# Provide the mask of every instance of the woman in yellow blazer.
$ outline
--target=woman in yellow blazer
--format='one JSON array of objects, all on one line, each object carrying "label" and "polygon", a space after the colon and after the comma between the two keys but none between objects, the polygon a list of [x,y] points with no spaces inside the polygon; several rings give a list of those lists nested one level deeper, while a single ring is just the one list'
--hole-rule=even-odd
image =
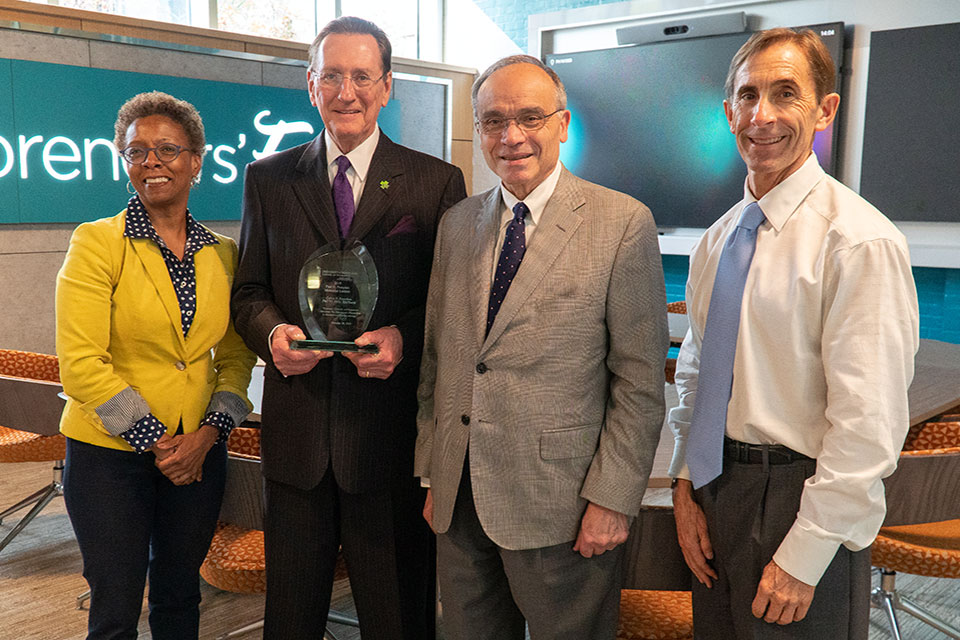
[{"label": "woman in yellow blazer", "polygon": [[64,485],[66,504],[83,557],[83,573],[91,588],[88,639],[136,638],[145,580],[149,576],[150,628],[154,639],[197,639],[200,597],[198,572],[212,538],[222,498],[226,466],[225,437],[249,412],[246,390],[255,356],[244,347],[229,318],[229,296],[238,253],[234,241],[199,224],[186,209],[190,191],[199,179],[205,145],[202,121],[192,105],[157,91],[135,96],[120,109],[115,127],[115,144],[126,162],[134,195],[120,214],[81,225],[75,230],[56,284],[57,349],[63,386],[68,397],[60,428],[68,440]]}]

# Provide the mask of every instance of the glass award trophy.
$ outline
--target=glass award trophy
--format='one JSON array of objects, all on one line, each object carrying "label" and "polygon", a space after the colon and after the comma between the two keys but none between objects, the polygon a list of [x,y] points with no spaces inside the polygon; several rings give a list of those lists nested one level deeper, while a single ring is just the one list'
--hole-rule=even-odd
[{"label": "glass award trophy", "polygon": [[378,298],[378,274],[371,254],[361,242],[355,240],[343,248],[336,244],[325,245],[312,254],[302,267],[299,279],[299,299],[302,316],[310,339],[291,341],[290,348],[297,349],[345,352],[378,353],[377,345],[357,345],[352,341],[366,331]]}]

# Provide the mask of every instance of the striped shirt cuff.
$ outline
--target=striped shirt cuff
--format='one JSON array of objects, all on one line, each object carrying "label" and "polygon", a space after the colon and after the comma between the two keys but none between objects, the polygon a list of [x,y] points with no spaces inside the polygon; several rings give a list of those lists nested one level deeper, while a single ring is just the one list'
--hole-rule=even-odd
[{"label": "striped shirt cuff", "polygon": [[232,421],[231,429],[235,426],[240,424],[246,419],[250,412],[249,408],[245,399],[234,393],[227,391],[220,391],[213,393],[206,409],[206,414],[217,413],[225,413]]},{"label": "striped shirt cuff", "polygon": [[150,407],[143,397],[130,386],[123,390],[96,408],[96,412],[103,424],[105,429],[112,435],[117,436],[121,435],[135,427],[142,419],[150,414]]}]

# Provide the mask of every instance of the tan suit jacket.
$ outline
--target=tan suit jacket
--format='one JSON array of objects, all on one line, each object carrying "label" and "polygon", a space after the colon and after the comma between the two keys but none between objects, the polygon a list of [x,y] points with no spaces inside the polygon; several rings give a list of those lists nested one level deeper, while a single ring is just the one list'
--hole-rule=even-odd
[{"label": "tan suit jacket", "polygon": [[476,512],[487,536],[506,549],[531,549],[574,540],[587,500],[632,516],[639,511],[663,420],[664,363],[668,341],[663,274],[655,224],[649,210],[633,198],[581,180],[564,169],[488,336],[484,332],[502,202],[499,187],[456,204],[441,219],[428,296],[425,341],[421,373],[415,473],[432,483],[435,530],[445,532],[450,525],[467,447]]}]

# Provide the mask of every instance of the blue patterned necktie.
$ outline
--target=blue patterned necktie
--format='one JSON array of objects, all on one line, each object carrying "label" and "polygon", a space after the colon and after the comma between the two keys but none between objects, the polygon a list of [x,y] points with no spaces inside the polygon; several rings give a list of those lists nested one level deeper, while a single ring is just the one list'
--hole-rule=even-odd
[{"label": "blue patterned necktie", "polygon": [[525,218],[529,212],[528,207],[522,202],[518,202],[513,208],[514,217],[507,226],[504,241],[497,264],[495,277],[490,294],[486,326],[486,333],[489,333],[491,327],[523,258],[526,249],[525,226]]},{"label": "blue patterned necktie", "polygon": [[354,194],[346,174],[347,169],[351,166],[350,161],[345,155],[341,155],[336,160],[338,167],[338,171],[333,181],[332,189],[334,203],[338,221],[341,238],[346,238],[354,217],[355,209]]},{"label": "blue patterned necktie", "polygon": [[694,410],[689,432],[686,458],[694,488],[699,488],[719,476],[722,470],[722,453],[728,404],[731,396],[734,365],[744,287],[756,246],[757,228],[766,219],[759,205],[755,201],[744,207],[737,225],[725,242],[718,265],[702,341],[697,389]]}]

